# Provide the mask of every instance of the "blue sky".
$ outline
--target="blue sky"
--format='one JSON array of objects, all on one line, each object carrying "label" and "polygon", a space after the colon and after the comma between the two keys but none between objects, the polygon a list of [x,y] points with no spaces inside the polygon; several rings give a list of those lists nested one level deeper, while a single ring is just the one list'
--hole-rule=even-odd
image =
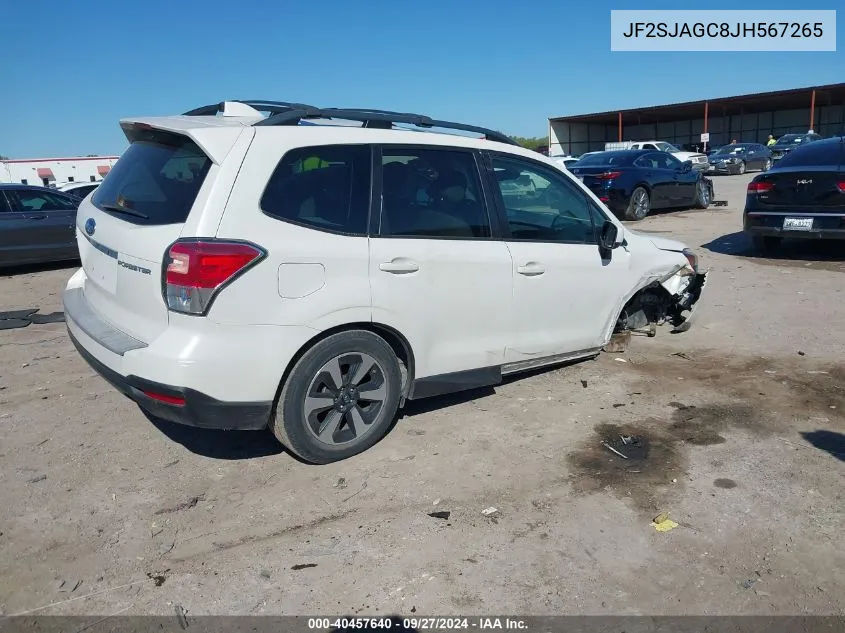
[{"label": "blue sky", "polygon": [[[407,111],[496,128],[512,135],[537,136],[547,133],[547,117],[845,81],[845,46],[839,33],[836,53],[610,53],[610,9],[738,8],[735,1],[712,0],[704,6],[680,7],[676,1],[536,0],[532,2],[429,0],[423,3],[324,0],[312,3],[254,0],[249,2],[132,0],[118,2],[5,0],[3,11],[3,90],[0,97],[0,153],[15,158],[121,152],[126,144],[116,121],[122,116],[171,114],[228,98],[259,98],[308,102],[323,106],[366,107]],[[796,4],[780,0],[745,0],[741,9],[791,9]],[[806,9],[839,9],[839,32],[844,31],[842,0],[818,0]]]}]

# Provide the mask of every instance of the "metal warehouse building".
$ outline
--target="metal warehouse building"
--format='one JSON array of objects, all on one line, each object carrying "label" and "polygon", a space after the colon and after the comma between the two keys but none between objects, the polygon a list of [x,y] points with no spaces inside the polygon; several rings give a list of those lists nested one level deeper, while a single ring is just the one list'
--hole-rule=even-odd
[{"label": "metal warehouse building", "polygon": [[549,118],[549,154],[579,154],[603,149],[607,141],[663,140],[679,146],[701,142],[701,133],[709,133],[709,146],[727,145],[733,138],[741,142],[766,142],[770,133],[776,137],[788,133],[805,133],[811,129],[825,137],[845,134],[845,83],[623,110],[581,115]]}]

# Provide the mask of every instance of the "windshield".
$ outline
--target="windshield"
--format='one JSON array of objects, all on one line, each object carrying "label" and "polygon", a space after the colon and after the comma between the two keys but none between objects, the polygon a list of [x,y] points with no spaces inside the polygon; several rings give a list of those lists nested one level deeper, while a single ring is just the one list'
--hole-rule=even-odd
[{"label": "windshield", "polygon": [[802,142],[804,137],[802,135],[794,134],[787,134],[778,139],[777,144],[798,144]]},{"label": "windshield", "polygon": [[678,148],[666,142],[656,142],[655,145],[658,150],[668,152],[674,153],[680,151]]},{"label": "windshield", "polygon": [[731,145],[720,148],[715,154],[718,155],[724,155],[741,153],[745,152],[745,147],[737,145]]}]

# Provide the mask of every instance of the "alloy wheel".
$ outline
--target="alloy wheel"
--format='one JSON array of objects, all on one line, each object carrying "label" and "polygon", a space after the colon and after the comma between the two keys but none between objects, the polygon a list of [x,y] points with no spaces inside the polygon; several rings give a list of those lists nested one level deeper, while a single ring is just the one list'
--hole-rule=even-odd
[{"label": "alloy wheel", "polygon": [[648,214],[649,206],[648,195],[646,191],[642,189],[638,189],[634,194],[634,200],[633,198],[635,213],[635,217],[638,219],[642,219]]},{"label": "alloy wheel", "polygon": [[349,353],[333,358],[323,365],[313,378],[306,393],[303,409],[308,428],[320,442],[336,446],[358,441],[370,432],[388,396],[384,370],[376,359],[366,353]]}]

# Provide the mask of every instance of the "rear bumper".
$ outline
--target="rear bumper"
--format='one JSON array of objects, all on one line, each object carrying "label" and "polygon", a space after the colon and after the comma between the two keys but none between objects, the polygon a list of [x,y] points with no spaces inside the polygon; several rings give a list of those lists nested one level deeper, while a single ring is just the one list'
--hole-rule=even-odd
[{"label": "rear bumper", "polygon": [[267,426],[282,376],[287,366],[298,350],[318,332],[314,329],[300,326],[233,325],[215,322],[207,317],[199,318],[171,315],[166,325],[149,340],[141,340],[119,328],[120,323],[110,322],[94,308],[85,295],[85,275],[81,269],[68,283],[63,298],[67,328],[71,339],[85,360],[112,385],[148,412],[163,419],[196,427],[220,429],[259,429]]},{"label": "rear bumper", "polygon": [[[754,211],[744,214],[743,223],[744,232],[753,236],[768,236],[795,239],[818,239],[845,240],[845,219],[842,215],[824,214],[810,214],[798,212],[791,216],[785,212],[772,213],[758,212]],[[783,230],[783,219],[788,216],[793,217],[813,218],[813,230]]]},{"label": "rear bumper", "polygon": [[[192,389],[162,384],[134,376],[124,376],[106,366],[86,350],[69,329],[68,333],[71,340],[82,357],[94,370],[117,390],[131,399],[145,411],[160,419],[198,428],[232,430],[259,430],[267,427],[272,409],[273,402],[255,402],[245,403],[223,402]],[[182,400],[183,404],[174,404],[146,395],[151,393],[168,398]]]}]

